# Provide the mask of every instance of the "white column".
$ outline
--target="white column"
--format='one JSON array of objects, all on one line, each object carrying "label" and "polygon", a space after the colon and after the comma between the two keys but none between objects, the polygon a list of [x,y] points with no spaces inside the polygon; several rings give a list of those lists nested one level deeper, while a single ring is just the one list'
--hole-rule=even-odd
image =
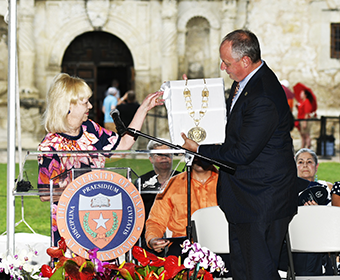
[{"label": "white column", "polygon": [[162,37],[161,41],[162,61],[162,81],[177,80],[178,76],[178,70],[177,47],[177,25],[176,27],[178,9],[176,0],[164,0],[162,3]]}]

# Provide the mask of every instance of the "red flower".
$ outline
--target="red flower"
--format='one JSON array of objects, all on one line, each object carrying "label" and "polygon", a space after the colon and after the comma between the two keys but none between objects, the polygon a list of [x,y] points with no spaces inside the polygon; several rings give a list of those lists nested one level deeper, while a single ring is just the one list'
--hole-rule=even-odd
[{"label": "red flower", "polygon": [[67,259],[63,266],[65,270],[65,271],[70,278],[74,280],[80,280],[80,276],[79,267],[76,262],[72,261],[73,260]]},{"label": "red flower", "polygon": [[136,273],[138,276],[139,280],[154,280],[159,279],[159,275],[158,277],[157,274],[153,271],[150,272],[144,277],[136,271]]},{"label": "red flower", "polygon": [[185,266],[180,264],[179,263],[178,257],[171,255],[167,257],[164,264],[165,274],[165,280],[174,278],[178,273],[185,269]]},{"label": "red flower", "polygon": [[63,255],[63,251],[61,250],[57,247],[51,247],[46,250],[47,254],[53,258],[61,258]]},{"label": "red flower", "polygon": [[66,251],[66,243],[64,238],[62,236],[61,238],[58,242],[58,247],[51,247],[46,250],[47,254],[53,258],[58,258],[58,259],[64,256],[64,254]]},{"label": "red flower", "polygon": [[[213,276],[212,275],[209,271],[202,269],[200,269],[197,274],[196,279],[201,279],[203,275],[203,279],[206,280],[213,280]],[[190,278],[194,272],[194,270],[191,270],[189,274]]]},{"label": "red flower", "polygon": [[84,258],[78,256],[74,258],[66,260],[66,261],[63,266],[67,275],[72,279],[75,280],[92,280],[95,275],[94,270],[94,266],[90,266],[86,265],[88,264]]},{"label": "red flower", "polygon": [[111,270],[115,270],[119,272],[124,279],[128,279],[133,278],[131,279],[136,280],[135,271],[138,266],[133,263],[124,263],[123,267],[118,267],[117,265],[113,264],[107,264],[102,267],[107,268]]},{"label": "red flower", "polygon": [[61,238],[58,242],[58,245],[59,249],[63,250],[65,252],[67,248],[65,240],[62,236]]},{"label": "red flower", "polygon": [[50,278],[53,274],[53,272],[51,271],[53,271],[51,267],[45,264],[43,266],[42,264],[41,270],[42,276],[45,277]]},{"label": "red flower", "polygon": [[138,261],[143,266],[149,265],[151,261],[158,261],[159,258],[153,254],[148,252],[144,249],[138,246],[134,246],[132,252],[133,255]]}]

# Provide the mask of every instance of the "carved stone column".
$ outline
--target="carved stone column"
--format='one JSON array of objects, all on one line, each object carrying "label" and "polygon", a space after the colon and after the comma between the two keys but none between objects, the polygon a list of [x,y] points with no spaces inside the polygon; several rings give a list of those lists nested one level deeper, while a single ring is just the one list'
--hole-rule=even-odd
[{"label": "carved stone column", "polygon": [[210,60],[211,62],[208,69],[207,70],[207,76],[210,77],[219,77],[220,70],[219,69],[220,62],[219,51],[219,47],[221,42],[220,35],[220,29],[217,29],[211,26],[210,31],[210,55],[211,59]]},{"label": "carved stone column", "polygon": [[236,16],[237,8],[237,1],[235,0],[228,0],[222,2],[223,18],[222,16],[221,36],[222,38],[230,32],[234,30],[236,28],[234,28]]},{"label": "carved stone column", "polygon": [[186,30],[178,30],[177,46],[178,48],[178,62],[179,68],[178,66],[179,73],[184,74],[187,70],[187,68],[185,62],[185,34]]},{"label": "carved stone column", "polygon": [[38,90],[34,87],[35,59],[35,47],[33,30],[34,12],[34,0],[20,0],[20,5],[18,11],[18,56],[19,90],[21,98],[38,98]]},{"label": "carved stone column", "polygon": [[164,0],[162,3],[162,22],[163,20],[162,29],[161,49],[162,53],[162,81],[177,80],[178,76],[178,70],[177,47],[177,25],[176,27],[178,9],[176,0]]}]

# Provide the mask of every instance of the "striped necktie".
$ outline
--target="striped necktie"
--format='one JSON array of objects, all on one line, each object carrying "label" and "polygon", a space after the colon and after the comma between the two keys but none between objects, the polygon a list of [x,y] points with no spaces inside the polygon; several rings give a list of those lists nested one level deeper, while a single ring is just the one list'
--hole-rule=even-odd
[{"label": "striped necktie", "polygon": [[234,94],[233,93],[232,104],[233,102],[233,101],[240,87],[240,85],[241,84],[237,83]]}]

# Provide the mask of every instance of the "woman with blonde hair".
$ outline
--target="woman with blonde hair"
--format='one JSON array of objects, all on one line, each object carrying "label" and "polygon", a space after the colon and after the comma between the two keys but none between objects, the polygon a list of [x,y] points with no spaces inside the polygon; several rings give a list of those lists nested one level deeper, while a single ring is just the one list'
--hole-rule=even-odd
[{"label": "woman with blonde hair", "polygon": [[[89,100],[92,94],[90,87],[86,84],[84,80],[62,73],[55,76],[53,80],[47,95],[47,107],[44,116],[44,122],[45,128],[48,133],[38,147],[38,151],[65,151],[127,150],[131,148],[135,141],[134,137],[127,134],[121,137],[117,134],[102,127],[98,124],[88,118],[92,105]],[[40,192],[45,192],[49,190],[49,180],[73,168],[103,168],[105,163],[105,158],[101,156],[95,157],[91,157],[87,154],[77,154],[77,156],[60,156],[55,153],[50,153],[39,157],[39,168],[38,185]],[[143,101],[136,113],[129,126],[137,130],[141,129],[143,122],[149,110],[156,106],[164,104],[161,98],[162,92],[156,92],[148,95]],[[50,196],[41,196],[42,201],[48,200]],[[59,197],[55,196],[53,201],[58,201]],[[58,187],[66,187],[59,183]]]}]

